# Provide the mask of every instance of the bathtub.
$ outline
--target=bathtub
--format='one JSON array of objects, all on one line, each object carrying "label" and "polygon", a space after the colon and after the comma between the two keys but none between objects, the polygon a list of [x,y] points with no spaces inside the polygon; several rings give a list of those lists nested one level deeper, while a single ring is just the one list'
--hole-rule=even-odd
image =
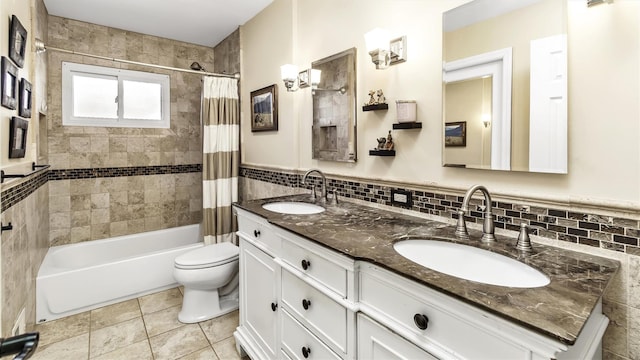
[{"label": "bathtub", "polygon": [[173,228],[80,243],[50,247],[39,270],[36,282],[36,320],[40,323],[75,314],[174,287],[178,285],[172,275],[175,257],[187,251],[203,246],[200,224]]}]

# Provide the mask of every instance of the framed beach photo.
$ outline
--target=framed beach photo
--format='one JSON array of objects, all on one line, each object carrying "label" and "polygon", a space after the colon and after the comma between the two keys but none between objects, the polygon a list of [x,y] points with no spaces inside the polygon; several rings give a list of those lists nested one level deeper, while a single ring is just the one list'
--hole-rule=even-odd
[{"label": "framed beach photo", "polygon": [[445,147],[466,147],[466,121],[462,122],[453,122],[445,123]]},{"label": "framed beach photo", "polygon": [[251,110],[251,132],[266,131],[278,131],[277,96],[277,88],[275,84],[255,91],[250,92]]},{"label": "framed beach photo", "polygon": [[7,108],[14,110],[16,109],[17,102],[18,82],[18,68],[6,57],[2,56],[0,62],[1,60],[1,105]]},{"label": "framed beach photo", "polygon": [[32,100],[32,84],[25,79],[23,77],[20,82],[19,91],[18,111],[18,115],[25,118],[31,118]]},{"label": "framed beach photo", "polygon": [[22,68],[24,64],[26,50],[27,38],[27,31],[16,16],[12,14],[9,35],[9,56],[15,63],[19,68]]},{"label": "framed beach photo", "polygon": [[9,141],[9,158],[22,158],[25,156],[26,148],[28,121],[17,117],[12,117],[10,122]]}]

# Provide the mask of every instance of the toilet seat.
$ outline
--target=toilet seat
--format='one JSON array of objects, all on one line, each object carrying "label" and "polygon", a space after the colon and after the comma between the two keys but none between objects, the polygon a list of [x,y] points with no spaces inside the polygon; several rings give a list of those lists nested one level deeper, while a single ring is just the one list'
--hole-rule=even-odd
[{"label": "toilet seat", "polygon": [[239,255],[239,248],[235,245],[229,242],[225,242],[211,245],[206,245],[201,248],[187,252],[175,258],[174,264],[177,269],[200,269],[218,266],[237,260]]}]

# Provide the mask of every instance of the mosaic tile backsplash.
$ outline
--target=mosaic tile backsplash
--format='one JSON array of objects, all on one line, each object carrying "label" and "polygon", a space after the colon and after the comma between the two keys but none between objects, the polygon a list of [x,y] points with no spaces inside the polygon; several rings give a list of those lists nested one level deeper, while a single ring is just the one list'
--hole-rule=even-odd
[{"label": "mosaic tile backsplash", "polygon": [[[640,225],[638,220],[571,211],[563,209],[547,208],[507,202],[494,201],[492,204],[496,227],[516,231],[523,222],[532,225],[531,233],[547,238],[587,245],[620,252],[627,252],[631,249],[639,250]],[[464,197],[431,191],[423,191],[413,187],[400,189],[412,192],[410,210],[448,218],[457,218],[457,211],[461,206]],[[400,206],[391,202],[391,191],[400,188],[365,182],[327,178],[327,188],[336,190],[339,197],[351,198],[389,206]],[[293,188],[306,187],[301,185],[302,175],[277,171],[242,167],[239,176]],[[472,211],[465,217],[468,221],[482,223],[484,207],[480,199],[472,199]],[[311,180],[318,186],[320,179],[314,176]]]}]

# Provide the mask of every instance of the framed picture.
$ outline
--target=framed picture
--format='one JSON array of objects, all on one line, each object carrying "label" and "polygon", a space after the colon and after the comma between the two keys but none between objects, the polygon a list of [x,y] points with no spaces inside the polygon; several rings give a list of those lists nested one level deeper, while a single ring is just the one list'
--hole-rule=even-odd
[{"label": "framed picture", "polygon": [[0,81],[1,85],[1,89],[0,93],[1,99],[1,105],[7,108],[15,110],[17,101],[18,75],[18,69],[7,57],[1,56],[1,77]]},{"label": "framed picture", "polygon": [[449,123],[445,123],[445,147],[466,147],[466,122],[451,122]]},{"label": "framed picture", "polygon": [[10,122],[9,141],[9,158],[22,158],[25,156],[27,136],[28,121],[17,117],[12,117]]},{"label": "framed picture", "polygon": [[23,77],[20,82],[19,91],[19,97],[18,112],[19,116],[26,118],[31,118],[32,100],[32,84],[25,79]]},{"label": "framed picture", "polygon": [[298,83],[299,88],[305,88],[310,86],[310,73],[311,69],[306,69],[306,70],[299,72],[298,79]]},{"label": "framed picture", "polygon": [[278,131],[277,96],[277,88],[275,84],[249,93],[250,94],[251,104],[251,132],[264,131]]},{"label": "framed picture", "polygon": [[27,36],[27,31],[16,16],[12,14],[9,36],[9,56],[15,63],[19,68],[22,68],[24,64],[26,50]]}]

